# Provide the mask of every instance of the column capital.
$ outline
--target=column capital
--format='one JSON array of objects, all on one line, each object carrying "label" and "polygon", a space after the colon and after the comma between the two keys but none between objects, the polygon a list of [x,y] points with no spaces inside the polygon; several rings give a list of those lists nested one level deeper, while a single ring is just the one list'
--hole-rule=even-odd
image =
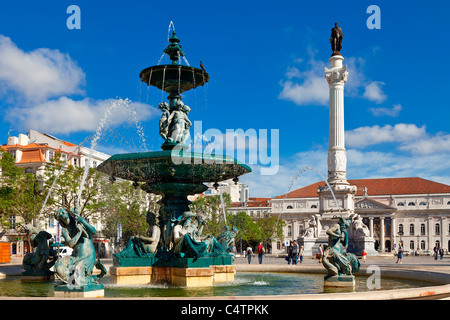
[{"label": "column capital", "polygon": [[337,67],[329,69],[325,67],[325,78],[326,78],[329,85],[341,84],[345,84],[347,82],[348,74],[347,69],[347,65],[346,65],[342,67]]}]

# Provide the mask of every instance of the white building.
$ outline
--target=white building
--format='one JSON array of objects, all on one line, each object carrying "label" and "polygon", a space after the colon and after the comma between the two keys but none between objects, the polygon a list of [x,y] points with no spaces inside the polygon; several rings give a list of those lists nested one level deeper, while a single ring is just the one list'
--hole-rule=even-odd
[{"label": "white building", "polygon": [[[21,134],[17,137],[12,136],[8,138],[8,143],[0,146],[0,148],[13,155],[17,166],[24,167],[26,172],[39,175],[45,168],[46,164],[50,162],[57,153],[62,161],[68,160],[67,164],[79,167],[85,167],[92,151],[90,167],[96,167],[111,156],[85,147],[80,147],[72,143],[57,138],[47,134],[38,132],[33,130],[26,134]],[[23,235],[15,229],[15,225],[20,217],[10,216],[10,228],[0,233],[0,241],[6,241],[11,243],[11,251],[13,255],[21,256],[28,248],[24,248]],[[54,241],[58,241],[60,232],[59,224],[51,217],[47,217],[45,221],[41,221],[41,227],[45,228],[47,232],[53,235]],[[98,237],[94,242],[98,249],[107,250],[109,240]],[[96,222],[92,222],[97,230],[103,229],[98,218]]]},{"label": "white building", "polygon": [[248,186],[239,182],[235,183],[232,179],[229,179],[224,181],[218,182],[218,185],[215,185],[215,183],[207,183],[208,189],[203,193],[206,195],[217,195],[225,193],[229,194],[232,202],[247,202],[249,199],[249,190]]}]

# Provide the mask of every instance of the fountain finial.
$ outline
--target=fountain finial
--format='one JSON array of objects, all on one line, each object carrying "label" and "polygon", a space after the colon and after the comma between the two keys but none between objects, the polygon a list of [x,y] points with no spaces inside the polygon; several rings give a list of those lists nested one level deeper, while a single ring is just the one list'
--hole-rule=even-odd
[{"label": "fountain finial", "polygon": [[176,36],[176,32],[174,31],[173,30],[172,36],[169,40],[170,44],[164,49],[164,53],[168,54],[172,63],[173,64],[178,64],[177,62],[180,58],[180,57],[185,55],[182,49],[181,50],[181,45],[179,45],[180,39]]}]

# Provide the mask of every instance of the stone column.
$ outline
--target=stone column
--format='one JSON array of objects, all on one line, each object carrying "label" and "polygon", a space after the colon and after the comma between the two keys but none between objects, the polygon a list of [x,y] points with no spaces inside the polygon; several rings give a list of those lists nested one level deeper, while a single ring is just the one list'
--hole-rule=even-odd
[{"label": "stone column", "polygon": [[432,217],[428,217],[428,250],[432,250],[434,246],[433,237],[433,221]]},{"label": "stone column", "polygon": [[442,217],[441,220],[441,247],[443,248],[447,248],[447,234],[448,232],[447,219],[446,217]]},{"label": "stone column", "polygon": [[373,222],[374,218],[372,217],[370,217],[369,220],[369,225],[370,237],[373,238],[374,236],[374,230],[373,226],[374,228]]},{"label": "stone column", "polygon": [[397,234],[396,236],[397,229],[396,222],[395,218],[391,218],[391,250],[393,247],[394,243],[397,244]]},{"label": "stone column", "polygon": [[380,217],[380,248],[382,253],[386,252],[385,251],[385,219],[384,217]]},{"label": "stone column", "polygon": [[346,178],[346,156],[344,132],[344,84],[346,83],[348,75],[347,66],[343,66],[343,62],[344,58],[340,55],[334,55],[329,59],[331,68],[325,68],[326,78],[329,85],[329,138],[328,161],[328,182],[332,185],[348,185]]}]

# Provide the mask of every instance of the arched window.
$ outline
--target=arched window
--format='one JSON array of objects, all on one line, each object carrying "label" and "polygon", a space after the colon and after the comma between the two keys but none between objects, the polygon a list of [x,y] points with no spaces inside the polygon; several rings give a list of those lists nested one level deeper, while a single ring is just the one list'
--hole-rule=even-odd
[{"label": "arched window", "polygon": [[396,205],[398,206],[402,206],[406,205],[402,202],[401,202]]},{"label": "arched window", "polygon": [[435,235],[440,235],[440,225],[441,224],[437,223],[435,225]]},{"label": "arched window", "polygon": [[288,208],[286,209],[292,209],[294,208],[290,205],[286,207]]},{"label": "arched window", "polygon": [[287,236],[292,236],[292,226],[288,226],[287,231]]},{"label": "arched window", "polygon": [[414,235],[414,224],[410,224],[409,229],[409,231],[410,235]]},{"label": "arched window", "polygon": [[317,205],[311,205],[311,208],[317,208]]},{"label": "arched window", "polygon": [[403,224],[399,224],[398,234],[401,235],[403,235],[404,231],[403,228]]},{"label": "arched window", "polygon": [[[421,235],[425,235],[426,233],[426,229],[425,224],[421,224],[420,230],[421,234]],[[450,229],[450,224],[449,227]]]},{"label": "arched window", "polygon": [[426,202],[420,202],[419,205],[422,206],[426,206],[427,205]]},{"label": "arched window", "polygon": [[421,250],[425,250],[425,242],[423,239],[420,243],[420,248]]},{"label": "arched window", "polygon": [[448,200],[447,205],[450,205],[450,201],[449,202]]},{"label": "arched window", "polygon": [[413,202],[411,202],[407,204],[409,205],[407,206],[413,206],[417,205]]}]

